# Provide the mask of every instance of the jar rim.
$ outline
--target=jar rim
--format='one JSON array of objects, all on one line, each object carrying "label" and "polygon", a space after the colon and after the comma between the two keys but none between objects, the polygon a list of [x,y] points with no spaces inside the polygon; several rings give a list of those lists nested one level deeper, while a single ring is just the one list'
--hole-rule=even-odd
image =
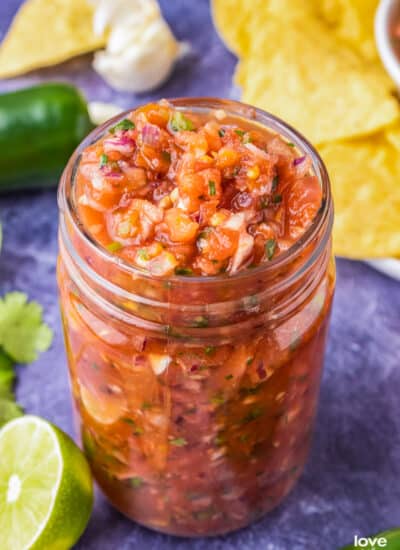
[{"label": "jar rim", "polygon": [[[312,164],[312,172],[319,180],[322,190],[322,201],[321,206],[312,222],[302,236],[298,239],[286,250],[268,262],[263,262],[250,270],[240,270],[233,275],[226,273],[210,276],[193,276],[173,275],[162,279],[183,285],[205,283],[222,283],[228,281],[232,283],[278,270],[292,261],[308,247],[324,228],[327,240],[330,234],[333,223],[333,203],[328,172],[318,152],[302,134],[278,117],[263,110],[235,100],[210,97],[184,97],[167,99],[174,107],[182,110],[189,109],[202,111],[222,109],[229,115],[255,123],[283,137],[295,145],[298,150],[311,158]],[[92,131],[78,146],[68,161],[61,178],[58,191],[58,205],[61,213],[67,214],[79,236],[88,245],[108,263],[116,265],[136,278],[153,279],[152,275],[108,251],[97,243],[85,229],[80,221],[76,206],[72,197],[75,177],[83,150],[100,139],[105,134],[109,127],[114,125],[127,116],[133,109],[129,109],[120,113]]]}]

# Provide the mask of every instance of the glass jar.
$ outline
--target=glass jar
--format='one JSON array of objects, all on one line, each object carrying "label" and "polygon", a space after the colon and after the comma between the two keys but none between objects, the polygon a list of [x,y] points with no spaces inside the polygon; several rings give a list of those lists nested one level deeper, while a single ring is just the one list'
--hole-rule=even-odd
[{"label": "glass jar", "polygon": [[275,117],[237,102],[212,99],[173,99],[174,107],[204,112],[221,108],[241,124],[254,125],[279,133],[312,158],[313,170],[323,189],[323,203],[312,225],[295,244],[272,261],[230,276],[153,278],[96,245],[83,228],[78,217],[74,194],[74,177],[81,151],[99,138],[124,115],[95,130],[80,146],[66,166],[59,188],[60,226],[60,248],[58,275],[64,331],[73,396],[83,445],[97,482],[112,503],[128,517],[148,527],[168,533],[185,536],[216,535],[236,530],[259,518],[279,504],[300,476],[307,458],[317,404],[335,276],[331,247],[333,210],[328,176],[320,157],[303,137]]}]

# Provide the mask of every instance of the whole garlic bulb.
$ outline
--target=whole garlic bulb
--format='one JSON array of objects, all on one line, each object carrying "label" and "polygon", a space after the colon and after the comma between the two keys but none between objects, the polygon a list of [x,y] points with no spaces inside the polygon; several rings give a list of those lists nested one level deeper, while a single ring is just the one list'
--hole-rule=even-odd
[{"label": "whole garlic bulb", "polygon": [[176,60],[187,48],[186,44],[180,43],[176,40],[167,23],[162,16],[157,0],[94,0],[96,7],[93,23],[95,32],[101,34],[110,29],[106,49],[95,53],[93,64],[94,68],[106,81],[113,88],[120,91],[143,92],[151,90],[162,84],[169,76]]}]

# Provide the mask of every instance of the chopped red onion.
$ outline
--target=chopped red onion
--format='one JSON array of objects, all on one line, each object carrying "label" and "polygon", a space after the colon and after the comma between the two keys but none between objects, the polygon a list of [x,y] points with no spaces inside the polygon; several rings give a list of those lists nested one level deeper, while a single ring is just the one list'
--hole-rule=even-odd
[{"label": "chopped red onion", "polygon": [[125,135],[122,135],[117,137],[105,139],[103,145],[105,153],[108,153],[114,151],[120,152],[121,154],[128,155],[133,153],[135,144],[132,139]]},{"label": "chopped red onion", "polygon": [[145,356],[143,355],[137,355],[135,358],[135,365],[140,366],[144,366],[147,364],[147,360]]},{"label": "chopped red onion", "polygon": [[270,160],[270,155],[263,150],[251,143],[246,143],[244,146],[250,151],[254,154],[266,160]]},{"label": "chopped red onion", "polygon": [[152,147],[154,147],[158,145],[160,141],[161,132],[159,127],[155,125],[151,124],[147,124],[143,127],[141,136],[143,143]]},{"label": "chopped red onion", "polygon": [[267,373],[264,367],[264,364],[261,360],[257,367],[257,373],[260,379],[262,379],[266,378],[267,374]]},{"label": "chopped red onion", "polygon": [[294,158],[293,165],[296,166],[297,166],[301,164],[305,161],[307,157],[305,156],[301,156],[303,157],[299,157],[295,159]]},{"label": "chopped red onion", "polygon": [[120,172],[115,171],[111,170],[106,171],[105,169],[105,177],[108,178],[115,180],[122,180],[123,178],[123,174]]},{"label": "chopped red onion", "polygon": [[[133,340],[133,344],[135,348],[138,352],[143,352],[145,349],[147,342],[147,338],[144,336],[139,335],[135,335],[132,339]],[[139,357],[141,356],[136,356]]]},{"label": "chopped red onion", "polygon": [[245,208],[250,207],[253,201],[251,194],[245,191],[244,192],[238,193],[235,198],[234,200],[238,207],[243,208]]}]

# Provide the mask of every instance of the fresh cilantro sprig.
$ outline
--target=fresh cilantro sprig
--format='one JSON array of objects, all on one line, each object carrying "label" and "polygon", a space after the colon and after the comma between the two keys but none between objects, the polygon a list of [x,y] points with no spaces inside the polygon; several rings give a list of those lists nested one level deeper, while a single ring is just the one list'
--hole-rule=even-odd
[{"label": "fresh cilantro sprig", "polygon": [[17,363],[28,363],[37,359],[39,352],[47,351],[52,341],[52,330],[43,322],[42,315],[42,307],[34,301],[28,303],[28,298],[26,294],[19,292],[12,292],[5,295],[0,301],[0,344],[4,351]]},{"label": "fresh cilantro sprig", "polygon": [[41,306],[35,302],[29,302],[26,294],[19,292],[12,292],[5,295],[0,301],[0,426],[13,418],[23,414],[21,407],[17,404],[13,390],[15,379],[15,363],[28,363],[37,359],[39,352],[45,351],[50,347],[53,336],[52,330],[43,322]]},{"label": "fresh cilantro sprig", "polygon": [[0,426],[10,420],[22,414],[22,410],[16,402],[13,389],[15,379],[14,362],[0,349]]}]

